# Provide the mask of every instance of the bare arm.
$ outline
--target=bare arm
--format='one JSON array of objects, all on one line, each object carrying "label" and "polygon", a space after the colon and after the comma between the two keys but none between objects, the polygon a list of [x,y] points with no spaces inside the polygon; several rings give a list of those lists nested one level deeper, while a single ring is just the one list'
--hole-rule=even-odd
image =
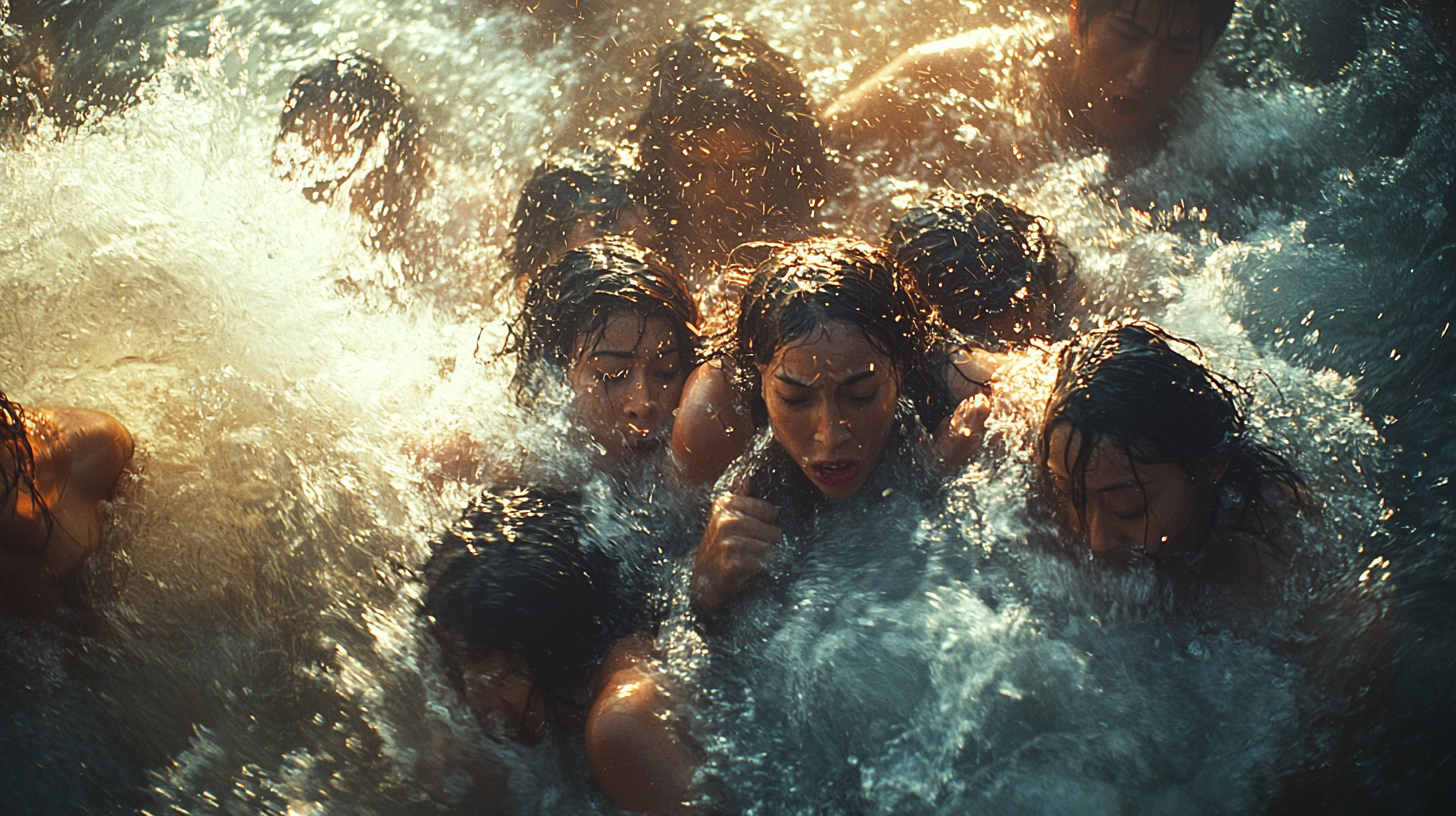
[{"label": "bare arm", "polygon": [[44,615],[60,604],[59,584],[99,543],[103,518],[101,503],[112,498],[121,472],[133,454],[133,441],[127,429],[107,413],[87,409],[64,408],[27,410],[27,433],[35,460],[35,492],[19,490],[13,504],[0,509],[0,585],[4,588],[0,614]]},{"label": "bare arm", "polygon": [[712,483],[718,479],[730,463],[746,450],[754,431],[753,424],[719,361],[711,361],[701,365],[690,374],[685,386],[673,428],[671,446],[680,474],[687,483],[696,485]]},{"label": "bare arm", "polygon": [[833,145],[843,148],[868,138],[882,137],[897,141],[908,141],[919,135],[925,125],[937,118],[933,97],[953,91],[973,97],[984,95],[982,31],[964,33],[948,39],[912,47],[865,81],[841,95],[826,109],[823,117]]}]

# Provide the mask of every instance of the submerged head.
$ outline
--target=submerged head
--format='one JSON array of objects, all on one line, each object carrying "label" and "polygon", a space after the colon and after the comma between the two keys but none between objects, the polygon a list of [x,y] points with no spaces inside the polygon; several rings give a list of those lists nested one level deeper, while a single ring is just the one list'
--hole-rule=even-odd
[{"label": "submerged head", "polygon": [[920,294],[882,249],[846,238],[822,238],[786,245],[757,268],[743,291],[735,329],[732,355],[738,388],[750,397],[757,421],[771,426],[775,438],[821,492],[832,498],[846,498],[859,492],[878,463],[895,424],[902,396],[913,404],[927,427],[934,427],[949,411],[949,398],[929,363],[941,334]]},{"label": "submerged head", "polygon": [[337,59],[327,59],[301,73],[288,92],[280,118],[274,158],[286,178],[303,183],[305,195],[312,201],[332,201],[340,190],[346,190],[350,210],[376,224],[373,240],[389,242],[411,216],[429,172],[419,118],[404,91],[377,59],[357,52]]},{"label": "submerged head", "polygon": [[1171,336],[1152,324],[1137,323],[1084,335],[1063,350],[1039,437],[1038,458],[1045,483],[1072,525],[1085,535],[1094,555],[1165,558],[1200,549],[1211,532],[1222,493],[1227,489],[1246,507],[1260,499],[1266,478],[1294,487],[1299,482],[1285,461],[1248,439],[1241,387],[1174,348],[1180,345],[1197,356],[1198,346]]},{"label": "submerged head", "polygon": [[637,168],[636,149],[629,145],[603,143],[559,152],[540,165],[522,190],[510,229],[508,258],[518,286],[540,269],[559,260],[565,252],[609,235],[625,235],[640,243],[650,242],[646,208],[629,194]]},{"label": "submerged head", "polygon": [[644,192],[662,220],[660,230],[726,245],[727,249],[765,233],[807,223],[812,208],[822,199],[826,161],[820,130],[803,85],[788,57],[770,47],[764,39],[720,13],[687,25],[681,38],[661,48],[651,85],[648,106],[637,126],[642,150]]},{"label": "submerged head", "polygon": [[422,610],[447,656],[450,678],[478,714],[498,713],[512,738],[536,743],[553,729],[568,729],[586,713],[591,674],[615,641],[630,633],[637,622],[629,605],[625,605],[615,562],[600,552],[582,547],[577,537],[584,522],[578,495],[541,487],[481,495],[441,538],[423,571],[427,587]]},{"label": "submerged head", "polygon": [[1050,323],[1056,311],[1055,296],[1071,272],[1070,255],[1046,222],[990,194],[972,195],[946,190],[910,210],[890,227],[884,239],[893,257],[913,276],[922,292],[938,309],[946,325],[968,336],[1019,342],[1050,335]]},{"label": "submerged head", "polygon": [[544,374],[563,372],[573,392],[575,413],[612,460],[630,466],[665,449],[688,370],[697,363],[698,311],[681,275],[651,253],[625,238],[609,237],[565,253],[558,262],[545,268],[532,282],[507,350],[518,354],[514,387],[523,402],[537,393]]},{"label": "submerged head", "polygon": [[1068,18],[1075,49],[1068,92],[1072,113],[1085,123],[1083,129],[1100,142],[1113,145],[1129,141],[1150,131],[1163,109],[1189,81],[1229,23],[1235,0],[1073,0]]}]

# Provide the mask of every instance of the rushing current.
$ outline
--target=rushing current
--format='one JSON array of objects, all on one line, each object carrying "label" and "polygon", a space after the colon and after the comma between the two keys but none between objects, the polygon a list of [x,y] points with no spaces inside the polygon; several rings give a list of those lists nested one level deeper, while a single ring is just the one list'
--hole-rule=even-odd
[{"label": "rushing current", "polygon": [[[420,567],[436,534],[492,476],[532,457],[569,467],[575,452],[507,398],[510,363],[496,359],[513,306],[500,288],[504,231],[521,183],[547,150],[593,133],[619,136],[641,103],[652,52],[686,20],[715,9],[737,14],[795,60],[820,106],[909,45],[981,25],[1056,19],[1045,9],[956,0],[653,2],[551,26],[508,3],[359,0],[109,0],[66,4],[56,93],[78,104],[0,154],[0,387],[23,404],[97,406],[125,422],[138,441],[101,550],[80,575],[92,603],[50,621],[0,620],[0,813],[252,814],[610,813],[576,747],[518,747],[478,723],[446,680],[439,651],[418,617]],[[928,505],[890,496],[789,543],[794,577],[716,651],[679,617],[660,636],[703,746],[703,783],[732,813],[1052,814],[1449,813],[1456,714],[1456,517],[1452,514],[1456,395],[1456,82],[1436,3],[1359,0],[1243,0],[1227,34],[1193,83],[1165,149],[1131,170],[1094,155],[1054,162],[1010,192],[1025,209],[1051,217],[1077,256],[1087,298],[1080,320],[1141,315],[1202,343],[1216,366],[1254,389],[1259,430],[1291,456],[1324,504],[1302,535],[1301,575],[1277,605],[1250,615],[1196,616],[1162,600],[1152,574],[1110,571],[1048,553],[1049,524],[1031,503],[1027,434],[1047,382],[1046,360],[1031,356],[1011,367],[987,454]],[[409,261],[370,252],[348,213],[307,202],[273,167],[272,148],[283,94],[302,67],[355,48],[378,55],[413,96],[425,120],[435,172],[424,213],[434,240]],[[461,431],[498,453],[473,479],[434,485],[409,453],[422,437]]]}]

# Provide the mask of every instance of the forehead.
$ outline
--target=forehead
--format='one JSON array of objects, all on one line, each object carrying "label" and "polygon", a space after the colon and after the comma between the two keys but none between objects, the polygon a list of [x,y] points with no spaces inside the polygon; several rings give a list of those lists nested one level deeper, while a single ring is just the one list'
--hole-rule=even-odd
[{"label": "forehead", "polygon": [[1198,4],[1192,0],[1120,0],[1106,9],[1109,13],[1133,21],[1140,27],[1157,34],[1173,38],[1198,37],[1200,33]]},{"label": "forehead", "polygon": [[779,348],[764,372],[767,377],[783,375],[802,382],[811,383],[826,377],[833,383],[869,370],[889,372],[892,364],[889,357],[875,348],[860,328],[841,321],[829,321],[824,325],[814,329],[804,336],[788,342]]},{"label": "forehead", "polygon": [[[646,317],[628,309],[619,309],[609,314],[598,338],[578,336],[577,343],[581,356],[606,352],[635,352],[662,351],[676,344],[672,321],[660,315]],[[591,342],[590,349],[584,346]]]}]

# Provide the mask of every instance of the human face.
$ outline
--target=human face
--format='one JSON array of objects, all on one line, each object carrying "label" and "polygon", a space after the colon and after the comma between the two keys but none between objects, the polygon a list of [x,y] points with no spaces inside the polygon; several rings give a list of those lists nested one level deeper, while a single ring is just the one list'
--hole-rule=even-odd
[{"label": "human face", "polygon": [[771,148],[767,141],[753,132],[737,125],[725,124],[712,129],[703,129],[673,134],[671,138],[670,164],[679,186],[678,197],[695,221],[690,226],[695,229],[711,229],[725,219],[733,224],[744,222],[750,212],[762,213],[766,210],[764,180]]},{"label": "human face", "polygon": [[584,347],[586,338],[578,338],[577,360],[567,375],[574,393],[576,413],[613,460],[630,466],[661,451],[668,440],[674,412],[679,404],[686,376],[683,355],[668,319],[661,317],[644,318],[628,309],[610,314],[602,336],[589,348]]},{"label": "human face", "polygon": [[625,236],[640,245],[648,245],[656,236],[647,223],[646,209],[636,202],[628,204],[616,213],[604,212],[588,212],[574,220],[566,232],[566,243],[549,255],[545,265],[555,264],[568,252],[611,235]]},{"label": "human face", "polygon": [[540,694],[532,694],[534,682],[530,670],[516,653],[503,651],[492,651],[483,659],[460,661],[464,696],[471,709],[482,716],[499,715],[508,735],[527,744],[537,743],[547,732],[547,720],[544,702]]},{"label": "human face", "polygon": [[1086,536],[1094,555],[1126,558],[1141,555],[1162,559],[1195,549],[1207,535],[1217,485],[1227,465],[1213,459],[1192,475],[1175,463],[1135,461],[1125,450],[1106,439],[1099,441],[1090,453],[1084,477],[1085,507],[1079,511],[1073,500],[1074,486],[1072,468],[1081,448],[1081,436],[1062,424],[1050,433],[1046,466],[1057,498],[1070,521]]},{"label": "human face", "polygon": [[1077,46],[1072,79],[1072,102],[1075,112],[1087,120],[1095,137],[1111,145],[1125,142],[1147,132],[1163,108],[1191,78],[1212,43],[1203,41],[1198,23],[1197,8],[1193,0],[1123,0],[1114,11],[1086,20],[1086,30],[1079,30],[1073,9],[1070,23]]},{"label": "human face", "polygon": [[825,496],[841,500],[857,494],[878,462],[893,425],[899,393],[898,378],[889,358],[875,349],[860,329],[841,321],[830,321],[822,328],[779,349],[768,365],[760,368],[763,392],[774,437]]}]

